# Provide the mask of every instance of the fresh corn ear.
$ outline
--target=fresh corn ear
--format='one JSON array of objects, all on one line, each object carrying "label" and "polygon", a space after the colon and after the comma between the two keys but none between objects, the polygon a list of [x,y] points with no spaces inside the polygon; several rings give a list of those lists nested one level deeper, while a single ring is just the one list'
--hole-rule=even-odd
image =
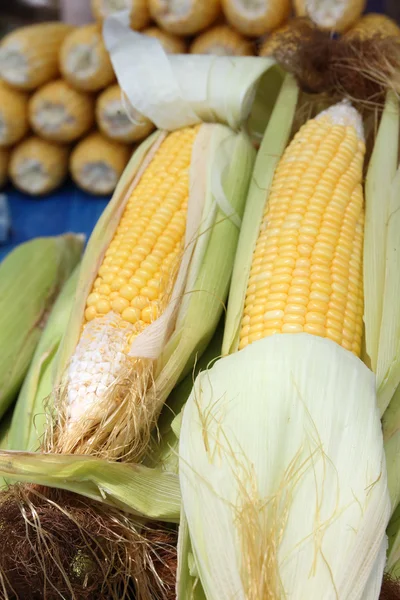
[{"label": "fresh corn ear", "polygon": [[157,27],[150,27],[142,31],[142,33],[148,36],[158,39],[165,51],[170,54],[184,54],[186,51],[186,44],[185,39],[167,32]]},{"label": "fresh corn ear", "polygon": [[27,95],[22,92],[13,89],[0,81],[0,147],[8,147],[20,141],[25,136],[29,129],[28,112],[28,100]]},{"label": "fresh corn ear", "polygon": [[16,403],[13,413],[8,435],[8,450],[38,451],[46,428],[48,416],[54,408],[47,405],[50,396],[53,388],[56,366],[58,349],[63,336],[67,334],[67,326],[76,291],[80,266],[77,265],[61,290],[52,308],[36,349]]},{"label": "fresh corn ear", "polygon": [[60,65],[61,73],[68,83],[79,90],[90,91],[98,91],[110,85],[115,79],[114,73],[112,67],[109,57],[104,45],[100,26],[94,24],[83,26],[78,28],[66,37],[60,51]]},{"label": "fresh corn ear", "polygon": [[51,141],[66,143],[74,141],[87,132],[94,123],[94,101],[89,94],[75,90],[66,82],[60,79],[49,83],[38,90],[32,97],[29,104],[29,117],[31,125],[36,134]]},{"label": "fresh corn ear", "polygon": [[22,142],[14,148],[11,155],[9,171],[10,177],[14,185],[22,191],[30,195],[39,195],[46,194],[56,189],[61,185],[67,174],[68,170],[68,158],[69,152],[67,148],[42,139],[38,137],[32,136]]},{"label": "fresh corn ear", "polygon": [[251,43],[232,28],[226,25],[220,25],[212,28],[201,34],[195,39],[190,48],[190,53],[197,54],[208,54],[234,56],[240,56],[253,55],[254,51]]},{"label": "fresh corn ear", "polygon": [[140,30],[147,26],[150,20],[150,14],[148,4],[149,0],[91,0],[91,4],[93,16],[99,21],[101,22],[110,15],[116,12],[124,10],[130,10],[130,25],[133,30]]},{"label": "fresh corn ear", "polygon": [[351,29],[348,30],[345,34],[345,38],[349,40],[354,39],[361,40],[365,40],[376,36],[386,38],[394,36],[396,37],[400,35],[400,28],[394,20],[384,14],[369,13],[360,18]]},{"label": "fresh corn ear", "polygon": [[61,45],[65,38],[74,28],[66,24],[56,22],[47,23],[27,26],[14,30],[3,38],[0,47],[0,77],[11,86],[23,90],[33,90],[59,75],[58,56]]},{"label": "fresh corn ear", "polygon": [[3,348],[0,366],[0,416],[4,414],[17,392],[26,373],[48,316],[48,312],[65,280],[79,260],[83,245],[83,241],[80,236],[66,235],[61,237],[39,238],[20,245],[7,256],[0,265],[0,342]]},{"label": "fresh corn ear", "polygon": [[[362,184],[365,146],[361,116],[346,102],[339,103],[306,122],[283,152],[295,111],[293,82],[289,78],[283,87],[261,145],[248,198],[231,285],[222,353],[227,354],[197,380],[184,410],[180,433],[179,462],[183,512],[186,522],[179,547],[192,547],[191,560],[181,556],[182,567],[198,574],[206,599],[305,597],[377,598],[382,580],[386,548],[385,530],[390,513],[381,426],[376,404],[375,376],[359,359],[363,311],[362,262],[364,207]],[[184,590],[179,590],[178,598],[186,598]]]},{"label": "fresh corn ear", "polygon": [[131,153],[130,147],[112,140],[108,139],[99,133],[92,133],[78,144],[72,152],[70,160],[70,168],[71,174],[76,184],[84,190],[94,194],[109,194],[113,192],[129,160]]},{"label": "fresh corn ear", "polygon": [[208,27],[216,20],[220,13],[220,0],[207,0],[207,3],[202,0],[188,0],[184,7],[176,3],[171,3],[166,0],[149,0],[150,14],[160,27],[170,33],[180,35],[193,35]]},{"label": "fresh corn ear", "polygon": [[10,156],[11,150],[4,148],[0,148],[0,188],[5,186],[6,182],[7,184],[9,170]]},{"label": "fresh corn ear", "polygon": [[290,4],[290,0],[270,0],[260,3],[254,3],[250,0],[221,0],[225,15],[228,21],[237,31],[246,36],[257,37],[275,29],[283,24],[285,20],[289,17],[291,8]]},{"label": "fresh corn ear", "polygon": [[[154,127],[150,120],[145,117],[133,108],[129,108],[123,100],[121,88],[116,83],[102,92],[97,99],[96,108],[96,118],[98,127],[105,136],[112,140],[124,143],[131,143],[142,140],[150,134]],[[129,115],[126,110],[130,110]]]},{"label": "fresh corn ear", "polygon": [[366,0],[343,0],[339,2],[336,0],[294,0],[295,11],[297,16],[307,16],[313,20],[320,28],[341,32],[350,28],[360,17],[366,6]]}]

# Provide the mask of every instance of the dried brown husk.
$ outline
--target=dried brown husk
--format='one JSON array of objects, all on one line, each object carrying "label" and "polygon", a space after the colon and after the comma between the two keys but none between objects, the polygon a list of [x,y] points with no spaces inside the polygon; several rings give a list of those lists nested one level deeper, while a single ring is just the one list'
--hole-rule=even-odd
[{"label": "dried brown husk", "polygon": [[378,600],[400,600],[400,581],[390,577],[389,575],[386,575],[383,581],[380,595]]}]

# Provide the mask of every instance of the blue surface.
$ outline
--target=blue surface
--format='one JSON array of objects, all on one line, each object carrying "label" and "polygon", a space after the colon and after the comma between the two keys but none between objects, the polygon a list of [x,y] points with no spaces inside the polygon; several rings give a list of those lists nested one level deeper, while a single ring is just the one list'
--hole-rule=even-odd
[{"label": "blue surface", "polygon": [[8,244],[0,246],[0,260],[15,246],[34,237],[41,236],[57,235],[66,232],[84,233],[88,238],[92,230],[108,201],[110,197],[94,197],[80,190],[73,183],[67,183],[62,189],[51,195],[39,198],[29,197],[11,187],[5,190],[8,199],[11,215],[11,233]]}]

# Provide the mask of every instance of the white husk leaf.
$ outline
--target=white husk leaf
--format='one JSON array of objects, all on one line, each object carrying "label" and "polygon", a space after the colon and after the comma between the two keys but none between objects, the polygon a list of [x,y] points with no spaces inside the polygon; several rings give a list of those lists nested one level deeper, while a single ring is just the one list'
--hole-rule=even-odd
[{"label": "white husk leaf", "polygon": [[[199,376],[184,411],[180,439],[180,479],[183,504],[198,572],[208,600],[238,600],[323,598],[327,600],[361,599],[366,589],[379,590],[383,568],[381,556],[390,509],[382,437],[373,374],[359,359],[331,341],[305,334],[285,335],[265,338],[219,361],[208,371]],[[374,591],[367,598],[379,598]]]},{"label": "white husk leaf", "polygon": [[378,351],[384,299],[385,270],[388,217],[390,213],[391,191],[392,182],[395,175],[398,163],[399,117],[399,103],[396,96],[390,92],[382,115],[381,122],[368,169],[365,188],[366,207],[364,245],[364,293],[365,303],[364,314],[366,351],[371,362],[372,371],[376,372],[378,361]]},{"label": "white husk leaf", "polygon": [[129,12],[125,11],[106,18],[103,28],[104,41],[109,53],[120,86],[133,107],[148,118],[160,129],[172,130],[202,122],[222,122],[237,130],[250,115],[260,87],[269,90],[268,102],[264,102],[261,117],[256,126],[262,133],[267,121],[282,79],[281,71],[273,59],[256,57],[230,57],[206,55],[167,55],[158,40],[132,31],[129,26]]}]

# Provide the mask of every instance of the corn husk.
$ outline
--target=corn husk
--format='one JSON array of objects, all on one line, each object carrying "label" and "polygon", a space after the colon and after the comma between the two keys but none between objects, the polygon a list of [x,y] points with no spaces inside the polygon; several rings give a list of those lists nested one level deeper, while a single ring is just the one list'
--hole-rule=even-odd
[{"label": "corn husk", "polygon": [[400,446],[400,385],[396,391],[389,405],[382,418],[382,423],[388,478],[388,486],[391,499],[392,513],[396,510],[400,502],[400,472],[399,468]]},{"label": "corn husk", "polygon": [[392,516],[387,530],[389,545],[387,554],[386,571],[396,578],[400,578],[400,508],[399,506]]},{"label": "corn husk", "polygon": [[[128,30],[128,14],[121,13],[106,20],[103,29],[105,42],[120,86],[133,108],[150,119],[158,128],[170,131],[178,128],[203,122],[221,122],[236,130],[245,123],[247,128],[257,139],[263,134],[282,83],[283,73],[272,58],[242,57],[228,57],[205,55],[191,55],[190,60],[184,55],[166,54],[158,41]],[[135,55],[135,61],[130,60]]]},{"label": "corn husk", "polygon": [[17,392],[26,373],[48,316],[49,311],[63,283],[79,260],[83,244],[82,237],[73,235],[66,235],[61,237],[39,238],[23,244],[10,253],[0,265],[0,342],[3,348],[0,366],[0,417],[4,414]]},{"label": "corn husk", "polygon": [[48,413],[53,409],[45,405],[51,393],[53,387],[58,349],[63,336],[66,332],[66,327],[70,314],[77,285],[80,268],[78,264],[65,284],[55,302],[37,347],[14,408],[9,436],[8,448],[12,450],[37,451],[46,428]]},{"label": "corn husk", "polygon": [[180,477],[183,508],[187,521],[196,569],[208,600],[291,597],[295,598],[378,598],[383,571],[386,546],[385,530],[390,512],[380,421],[376,403],[374,375],[358,358],[329,340],[303,334],[272,336],[253,343],[243,350],[222,359],[198,378],[184,411],[180,437]]}]

